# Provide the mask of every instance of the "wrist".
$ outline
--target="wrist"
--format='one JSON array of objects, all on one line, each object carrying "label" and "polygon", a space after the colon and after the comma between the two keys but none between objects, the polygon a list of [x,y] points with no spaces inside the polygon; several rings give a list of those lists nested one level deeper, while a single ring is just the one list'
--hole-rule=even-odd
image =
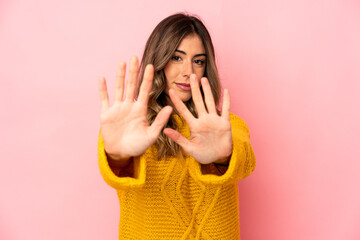
[{"label": "wrist", "polygon": [[213,162],[213,164],[222,176],[223,173],[224,175],[224,173],[227,169],[228,168],[231,155],[230,156]]},{"label": "wrist", "polygon": [[218,165],[227,166],[229,165],[229,160],[230,162],[231,155],[225,158],[220,159],[213,162],[213,163]]},{"label": "wrist", "polygon": [[125,157],[118,155],[114,154],[110,154],[106,152],[105,153],[107,157],[108,162],[111,167],[125,167],[129,164],[131,157]]}]

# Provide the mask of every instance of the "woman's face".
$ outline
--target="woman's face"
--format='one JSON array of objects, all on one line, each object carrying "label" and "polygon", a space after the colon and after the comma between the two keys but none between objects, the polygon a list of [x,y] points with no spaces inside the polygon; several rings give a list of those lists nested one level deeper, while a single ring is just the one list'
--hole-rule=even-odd
[{"label": "woman's face", "polygon": [[170,60],[165,67],[164,71],[166,79],[166,85],[165,92],[168,96],[169,92],[169,89],[173,89],[183,102],[187,102],[191,98],[190,77],[191,74],[196,74],[197,79],[200,80],[204,75],[206,63],[206,56],[204,47],[201,40],[199,36],[195,34],[186,37],[181,41],[174,54]]}]

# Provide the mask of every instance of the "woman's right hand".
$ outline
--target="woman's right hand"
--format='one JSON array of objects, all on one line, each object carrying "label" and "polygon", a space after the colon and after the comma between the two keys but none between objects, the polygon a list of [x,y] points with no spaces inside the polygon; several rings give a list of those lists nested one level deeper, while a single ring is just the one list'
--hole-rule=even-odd
[{"label": "woman's right hand", "polygon": [[172,108],[169,106],[164,107],[158,114],[151,127],[147,119],[147,107],[149,96],[151,90],[154,72],[153,65],[147,65],[145,69],[144,76],[137,100],[135,98],[139,69],[139,65],[137,57],[132,57],[130,61],[130,65],[126,88],[124,82],[125,78],[126,66],[126,62],[121,62],[116,75],[114,103],[110,107],[105,77],[101,77],[99,83],[99,89],[101,104],[101,113],[100,118],[101,132],[106,152],[111,159],[120,163],[117,165],[122,165],[121,162],[126,162],[132,157],[138,156],[144,153],[151,145],[155,143],[161,131],[167,122],[172,112]]}]

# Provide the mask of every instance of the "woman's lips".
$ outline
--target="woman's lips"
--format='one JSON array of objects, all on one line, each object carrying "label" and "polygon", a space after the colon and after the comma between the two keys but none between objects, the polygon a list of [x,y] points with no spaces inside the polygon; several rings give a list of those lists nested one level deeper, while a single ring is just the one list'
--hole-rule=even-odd
[{"label": "woman's lips", "polygon": [[184,83],[175,83],[177,87],[185,91],[190,91],[191,89],[190,84]]}]

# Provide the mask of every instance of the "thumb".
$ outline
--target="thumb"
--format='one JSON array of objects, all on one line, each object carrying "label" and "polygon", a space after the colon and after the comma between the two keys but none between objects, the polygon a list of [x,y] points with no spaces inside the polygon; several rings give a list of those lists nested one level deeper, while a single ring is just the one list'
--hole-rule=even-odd
[{"label": "thumb", "polygon": [[150,135],[155,139],[157,139],[160,134],[161,131],[166,124],[172,112],[172,107],[168,106],[162,108],[149,128]]}]

